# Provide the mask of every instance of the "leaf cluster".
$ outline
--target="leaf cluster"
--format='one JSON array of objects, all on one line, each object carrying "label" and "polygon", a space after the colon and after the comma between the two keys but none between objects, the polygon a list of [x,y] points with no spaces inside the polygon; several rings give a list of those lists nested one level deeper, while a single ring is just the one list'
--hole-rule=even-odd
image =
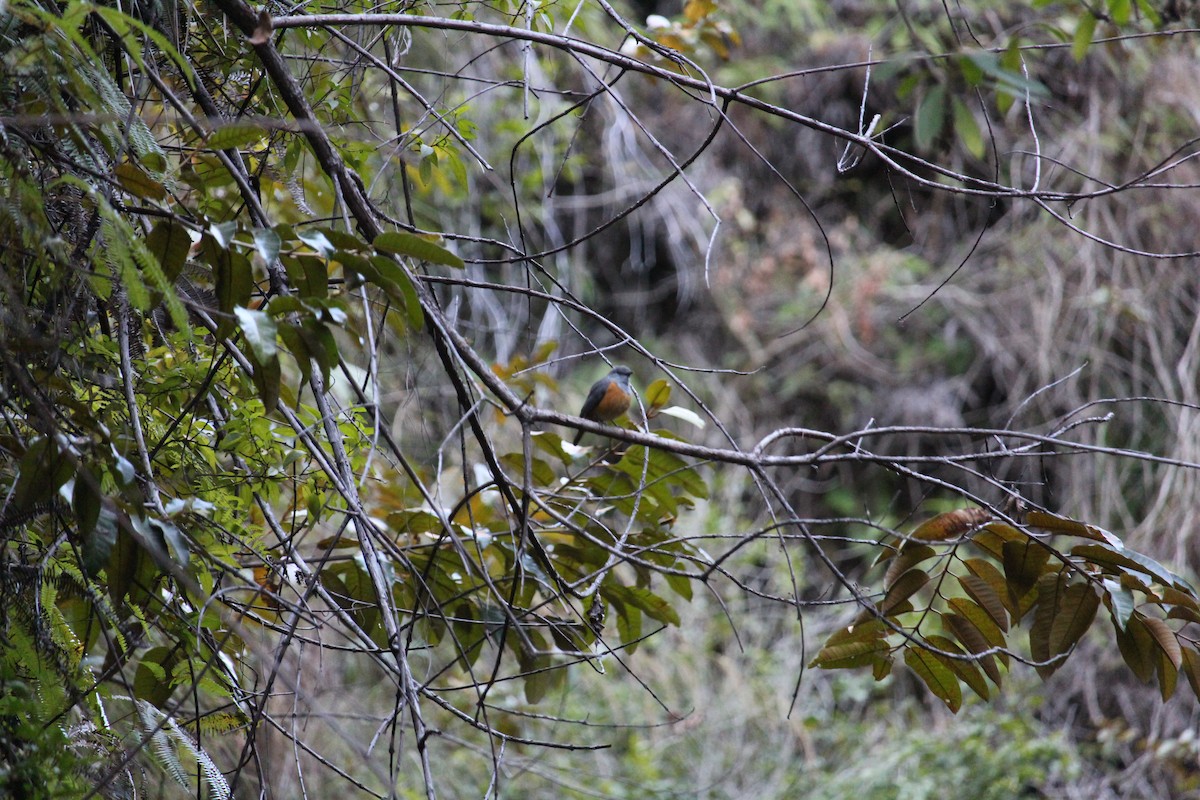
[{"label": "leaf cluster", "polygon": [[[962,706],[964,685],[985,701],[991,698],[1016,660],[1032,665],[1044,680],[1060,668],[1092,625],[1101,606],[1106,610],[1121,653],[1132,672],[1143,682],[1156,682],[1164,701],[1173,695],[1181,672],[1200,695],[1200,656],[1196,639],[1184,627],[1200,620],[1200,597],[1191,584],[1149,557],[1125,547],[1119,538],[1096,526],[1039,511],[1028,511],[1020,528],[978,509],[962,509],[939,514],[894,543],[879,561],[886,566],[881,597],[862,611],[851,624],[831,635],[811,664],[823,668],[871,668],[877,681],[889,675],[897,655],[954,712]],[[1016,636],[1022,624],[1028,639]]]}]

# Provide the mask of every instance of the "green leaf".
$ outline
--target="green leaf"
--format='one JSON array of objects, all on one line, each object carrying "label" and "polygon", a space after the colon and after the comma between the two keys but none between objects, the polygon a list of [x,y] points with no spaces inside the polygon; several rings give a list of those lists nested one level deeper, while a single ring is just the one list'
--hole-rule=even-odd
[{"label": "green leaf", "polygon": [[[628,607],[613,598],[609,597],[613,607],[617,612],[617,630],[620,641],[625,647],[626,652],[634,652],[640,644],[640,640],[642,633],[642,612],[635,607]],[[608,596],[607,592],[603,593]]]},{"label": "green leaf", "polygon": [[1166,653],[1160,655],[1155,666],[1160,688],[1160,695],[1164,703],[1168,701],[1174,693],[1177,685],[1179,669],[1178,665],[1174,663]]},{"label": "green leaf", "polygon": [[971,538],[972,544],[999,561],[1003,561],[1003,545],[1008,542],[1026,542],[1030,539],[1027,534],[1005,523],[993,522],[974,532]]},{"label": "green leaf", "polygon": [[118,606],[128,605],[139,608],[151,598],[151,590],[161,573],[139,541],[124,529],[118,529],[115,548],[105,569],[109,584],[108,591],[110,599]]},{"label": "green leaf", "polygon": [[312,355],[308,348],[307,342],[302,333],[300,327],[289,323],[284,323],[279,326],[279,333],[284,349],[293,356],[301,373],[301,382],[307,382],[311,376],[312,360]]},{"label": "green leaf", "polygon": [[267,228],[255,228],[253,234],[256,250],[264,262],[269,265],[275,262],[279,255],[282,243],[279,234],[274,230]]},{"label": "green leaf", "polygon": [[269,314],[260,310],[254,310],[243,307],[236,307],[234,313],[247,343],[257,359],[261,362],[269,361],[277,356],[277,341],[278,327],[274,318]]},{"label": "green leaf", "polygon": [[76,475],[72,489],[72,505],[77,522],[79,532],[85,536],[91,533],[97,524],[101,507],[101,498],[95,487],[95,482],[86,470],[82,470]]},{"label": "green leaf", "polygon": [[239,307],[234,310],[248,347],[254,370],[252,377],[267,412],[273,411],[277,405],[279,396],[281,377],[277,343],[278,329],[275,319],[266,312]]},{"label": "green leaf", "polygon": [[411,280],[406,279],[398,284],[402,297],[408,326],[414,330],[419,330],[425,322],[425,314],[415,287]]},{"label": "green leaf", "polygon": [[19,473],[13,495],[13,502],[16,508],[25,509],[48,500],[70,479],[74,469],[74,461],[64,456],[53,439],[46,437],[39,437],[29,447],[20,460]]},{"label": "green leaf", "polygon": [[885,638],[889,630],[882,621],[874,617],[870,617],[867,621],[859,624],[852,624],[833,633],[826,642],[826,646],[842,644],[849,642],[879,639]]},{"label": "green leaf", "polygon": [[877,638],[863,640],[825,646],[812,661],[809,666],[825,669],[850,669],[873,665],[886,655],[889,649],[885,640]]},{"label": "green leaf", "polygon": [[954,129],[959,140],[967,151],[976,158],[983,158],[985,151],[985,142],[981,131],[970,108],[961,99],[955,98],[953,102],[954,120]]},{"label": "green leaf", "polygon": [[[1059,653],[1051,650],[1050,631],[1055,612],[1055,599],[1058,593],[1057,584],[1065,581],[1065,577],[1058,575],[1047,575],[1039,586],[1039,600],[1029,633],[1030,652],[1033,659],[1038,662],[1048,662]],[[1051,663],[1040,663],[1035,668],[1043,679],[1047,678],[1062,665],[1062,660]]]},{"label": "green leaf", "polygon": [[1085,11],[1080,17],[1073,39],[1071,52],[1075,60],[1079,62],[1083,60],[1092,43],[1097,22],[1097,18],[1089,12]]},{"label": "green leaf", "polygon": [[137,197],[145,199],[160,201],[166,198],[167,194],[166,187],[159,181],[153,178],[135,164],[130,162],[125,162],[116,166],[113,171],[114,176],[124,190]]},{"label": "green leaf", "polygon": [[677,611],[668,601],[644,588],[625,586],[618,584],[606,584],[604,588],[607,596],[628,606],[642,610],[650,617],[664,623],[676,626],[680,625],[680,619]]},{"label": "green leaf", "polygon": [[567,671],[565,665],[553,666],[548,656],[540,656],[530,666],[529,674],[524,678],[524,692],[526,701],[531,704],[537,704],[549,693],[566,685]]},{"label": "green leaf", "polygon": [[252,353],[250,358],[253,368],[252,379],[267,413],[274,411],[278,404],[281,388],[281,369],[279,360],[277,356],[261,363]]},{"label": "green leaf", "polygon": [[261,142],[264,137],[264,131],[261,126],[243,123],[236,123],[221,126],[209,136],[206,142],[207,147],[215,151],[234,149],[247,145]]},{"label": "green leaf", "polygon": [[182,566],[187,566],[190,556],[187,543],[183,535],[171,521],[156,518],[133,515],[129,519],[133,527],[146,543],[150,544],[152,548],[162,548],[172,558]]},{"label": "green leaf", "polygon": [[914,118],[914,136],[918,148],[922,150],[930,150],[944,127],[946,116],[946,91],[944,86],[936,85],[925,95],[915,113]]},{"label": "green leaf", "polygon": [[385,232],[376,237],[372,243],[376,250],[383,253],[412,257],[422,261],[444,265],[459,269],[465,268],[465,264],[462,259],[448,250],[414,234],[399,232]]},{"label": "green leaf", "polygon": [[268,303],[265,309],[268,314],[277,320],[281,319],[292,313],[302,313],[308,311],[308,309],[304,302],[298,297],[294,295],[279,295],[272,298]]},{"label": "green leaf", "polygon": [[332,333],[326,325],[316,320],[310,319],[305,321],[300,329],[300,333],[304,340],[309,352],[316,361],[322,372],[323,385],[328,391],[330,387],[330,372],[338,363],[340,355],[336,341]]},{"label": "green leaf", "polygon": [[[543,460],[534,457],[531,464],[530,473],[535,485],[545,487],[558,483],[558,476],[550,464]],[[520,453],[508,453],[501,457],[501,461],[511,470],[511,476],[514,482],[518,484],[523,480],[525,460]]]},{"label": "green leaf", "polygon": [[90,577],[96,577],[100,570],[109,564],[117,542],[118,532],[115,515],[110,511],[99,506],[99,498],[97,498],[97,516],[94,524],[84,535],[84,544],[82,554],[82,562],[85,573]]},{"label": "green leaf", "polygon": [[[675,454],[660,450],[635,446],[628,449],[625,456],[615,465],[615,469],[627,475],[638,489],[649,492],[662,502],[673,505],[673,492],[681,490],[694,497],[704,498],[708,496],[707,484],[696,470],[683,458]],[[657,518],[647,521],[657,522]]]},{"label": "green leaf", "polygon": [[1142,14],[1145,15],[1147,21],[1150,27],[1157,28],[1163,23],[1158,11],[1149,0],[1137,0],[1137,5]]},{"label": "green leaf", "polygon": [[[441,534],[444,529],[441,521],[436,514],[426,509],[418,508],[400,510],[389,513],[387,517],[388,528],[393,531],[415,537],[424,533]],[[454,525],[456,535],[461,535],[462,531]]]},{"label": "green leaf", "polygon": [[1113,22],[1117,25],[1124,25],[1128,23],[1130,19],[1133,4],[1132,0],[1108,0],[1108,4],[1109,14]]},{"label": "green leaf", "polygon": [[173,220],[163,220],[155,224],[148,235],[146,241],[147,247],[159,263],[167,280],[173,283],[180,274],[187,259],[192,242],[187,228]]},{"label": "green leaf", "polygon": [[325,227],[320,230],[333,245],[338,250],[357,253],[370,253],[371,247],[367,242],[358,236],[336,228]]},{"label": "green leaf", "polygon": [[221,248],[226,249],[230,248],[233,242],[238,229],[237,223],[233,221],[227,221],[225,222],[212,224],[209,229],[209,233]]},{"label": "green leaf", "polygon": [[306,244],[316,251],[324,258],[331,258],[337,249],[323,231],[314,229],[310,229],[298,233],[297,237]]},{"label": "green leaf", "polygon": [[669,400],[671,392],[671,386],[663,379],[657,379],[648,386],[643,394],[643,400],[649,411],[656,411],[666,405]]},{"label": "green leaf", "polygon": [[328,267],[324,259],[310,254],[281,256],[281,260],[287,272],[289,282],[301,298],[324,298],[328,296]]},{"label": "green leaf", "polygon": [[1111,579],[1104,579],[1102,583],[1108,600],[1108,605],[1114,623],[1120,630],[1125,628],[1136,607],[1135,599],[1132,592]]},{"label": "green leaf", "polygon": [[213,267],[217,303],[220,314],[218,320],[218,330],[213,333],[219,338],[227,338],[232,334],[235,327],[234,309],[248,305],[254,287],[252,269],[249,260],[242,254],[223,248],[214,237],[205,236],[201,246],[203,258]]},{"label": "green leaf", "polygon": [[969,87],[977,87],[982,83],[985,72],[982,66],[982,62],[989,62],[993,72],[998,58],[996,54],[985,51],[968,52],[957,61],[960,70],[964,79]]},{"label": "green leaf", "polygon": [[685,576],[671,573],[664,574],[667,583],[674,592],[685,600],[690,602],[693,598],[692,579]]},{"label": "green leaf", "polygon": [[175,664],[174,649],[164,646],[149,648],[142,656],[138,664],[133,683],[133,694],[136,699],[146,701],[160,707],[167,701],[172,693],[173,687],[168,677]]},{"label": "green leaf", "polygon": [[[980,669],[979,662],[951,658],[932,653],[936,658],[982,699],[986,701],[990,696],[990,692],[983,674]],[[946,652],[962,655],[963,651],[952,641],[943,636],[931,635],[925,638],[930,645]]]},{"label": "green leaf", "polygon": [[951,711],[955,713],[960,709],[962,702],[961,686],[957,677],[951,669],[947,667],[941,658],[921,648],[920,644],[914,643],[905,649],[904,658],[906,664],[923,681],[933,694],[943,700]]}]

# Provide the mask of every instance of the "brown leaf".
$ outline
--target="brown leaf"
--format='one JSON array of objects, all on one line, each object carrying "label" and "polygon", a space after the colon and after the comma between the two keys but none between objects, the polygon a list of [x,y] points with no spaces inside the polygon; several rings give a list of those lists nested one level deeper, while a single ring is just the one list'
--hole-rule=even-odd
[{"label": "brown leaf", "polygon": [[[976,626],[966,618],[956,613],[949,613],[942,616],[943,625],[948,632],[955,636],[968,652],[975,654],[985,652],[991,648],[990,644]],[[978,664],[998,687],[1001,683],[1001,674],[993,656],[989,654],[978,659]]]},{"label": "brown leaf", "polygon": [[972,574],[959,576],[958,580],[967,593],[991,618],[1002,631],[1007,631],[1009,626],[1009,617],[1002,598],[988,581],[977,575]]},{"label": "brown leaf", "polygon": [[936,555],[936,550],[926,545],[908,543],[902,546],[898,553],[893,557],[884,578],[884,587],[891,587],[899,577],[919,563]]},{"label": "brown leaf", "polygon": [[1195,695],[1200,699],[1200,653],[1193,647],[1185,647],[1181,650],[1183,659],[1182,668],[1187,679]]},{"label": "brown leaf", "polygon": [[1026,591],[1033,586],[1044,573],[1050,554],[1049,549],[1036,540],[1026,539],[1022,541],[1006,541],[1002,547],[1004,571],[1009,583]]},{"label": "brown leaf", "polygon": [[897,609],[907,600],[925,585],[930,580],[930,576],[922,570],[914,569],[906,572],[898,578],[894,584],[888,588],[886,595],[879,605],[879,613],[885,616],[894,613],[898,613]]},{"label": "brown leaf", "polygon": [[1130,619],[1124,631],[1114,626],[1118,646],[1124,660],[1140,681],[1148,684],[1154,673],[1154,657],[1157,651],[1152,636],[1144,623],[1146,617],[1136,612]]},{"label": "brown leaf", "polygon": [[1182,651],[1176,635],[1166,623],[1155,617],[1143,617],[1143,622],[1158,646],[1176,669],[1180,667],[1182,660]]},{"label": "brown leaf", "polygon": [[960,536],[990,518],[990,513],[984,509],[978,508],[967,508],[947,512],[937,515],[918,526],[911,535],[912,539],[927,541],[943,541]]}]

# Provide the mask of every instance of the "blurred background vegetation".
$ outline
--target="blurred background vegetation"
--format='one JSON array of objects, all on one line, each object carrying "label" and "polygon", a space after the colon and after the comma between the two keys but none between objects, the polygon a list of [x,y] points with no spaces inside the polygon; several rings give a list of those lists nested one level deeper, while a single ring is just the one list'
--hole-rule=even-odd
[{"label": "blurred background vegetation", "polygon": [[[563,272],[585,298],[669,361],[747,371],[743,376],[691,374],[689,384],[742,442],[792,424],[839,432],[875,424],[1003,427],[1015,418],[1035,426],[1096,402],[1086,414],[1117,413],[1090,441],[1195,462],[1199,438],[1200,277],[1195,258],[1161,259],[1138,254],[1195,251],[1200,192],[1126,192],[1056,210],[1073,224],[1118,247],[1078,235],[1031,203],[937,193],[868,158],[843,174],[836,167],[846,145],[820,133],[734,108],[732,118],[762,160],[726,128],[688,174],[723,221],[712,252],[706,251],[713,226],[685,187],[675,185],[623,221],[568,252]],[[1008,797],[1105,798],[1200,797],[1196,702],[1184,692],[1167,704],[1125,671],[1109,637],[1100,634],[1045,685],[1020,671],[990,708],[975,700],[953,717],[903,673],[877,684],[866,675],[802,671],[821,635],[846,620],[807,611],[802,626],[786,608],[731,591],[719,604],[701,595],[683,611],[682,625],[650,640],[629,660],[640,681],[574,672],[559,713],[598,726],[595,737],[614,746],[581,759],[576,753],[537,752],[510,785],[531,797],[881,798]],[[721,15],[741,37],[727,59],[701,60],[715,84],[727,85],[797,71],[750,93],[809,116],[855,129],[864,93],[865,69],[824,66],[873,61],[864,120],[878,113],[886,141],[936,163],[1021,186],[1095,190],[1180,161],[1168,182],[1184,188],[1200,181],[1192,144],[1200,121],[1199,49],[1193,35],[1078,45],[1082,3],[832,2],[721,3]],[[997,467],[1038,501],[1128,534],[1129,542],[1194,575],[1197,562],[1197,474],[1158,463],[1056,459]],[[585,123],[602,161],[582,164],[537,204],[563,242],[642,193],[658,156],[621,115],[591,108]],[[896,525],[932,498],[848,469],[796,475],[790,487],[802,517],[865,517]],[[689,153],[706,131],[686,96],[636,77],[622,89],[637,102],[639,117],[672,152]],[[704,515],[714,533],[756,525],[745,485],[717,480]],[[1022,103],[994,89],[1007,80],[1020,100],[1021,66],[999,62],[1012,43],[1062,44],[1027,54],[1034,126]],[[778,548],[764,542],[741,552],[767,588],[788,585]],[[912,454],[946,454],[961,443],[943,436],[907,436]],[[681,3],[650,2],[629,9],[633,21],[657,13],[678,20]],[[923,100],[940,90],[939,121],[917,131]],[[826,592],[820,568],[799,564],[805,593]],[[478,102],[473,119],[482,131],[512,120],[501,106],[495,126]],[[999,50],[987,73],[960,53]],[[867,557],[848,546],[839,561],[854,575]],[[1105,404],[1105,398],[1173,398],[1192,407],[1133,401]],[[1095,37],[1118,35],[1111,21],[1098,23]],[[649,717],[654,727],[604,728]],[[527,149],[562,147],[548,134]],[[536,174],[537,156],[529,154],[522,174]],[[572,380],[581,393],[591,375]]]}]

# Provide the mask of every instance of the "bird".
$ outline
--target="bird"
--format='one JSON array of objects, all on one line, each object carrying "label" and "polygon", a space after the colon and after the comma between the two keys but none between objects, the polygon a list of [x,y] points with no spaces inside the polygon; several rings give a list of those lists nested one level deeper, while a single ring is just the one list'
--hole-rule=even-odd
[{"label": "bird", "polygon": [[[609,422],[619,417],[629,409],[632,401],[632,389],[630,384],[631,368],[619,364],[613,368],[608,375],[594,383],[590,389],[579,414],[583,418],[599,422]],[[573,444],[577,445],[585,432],[581,430],[576,433]]]}]

